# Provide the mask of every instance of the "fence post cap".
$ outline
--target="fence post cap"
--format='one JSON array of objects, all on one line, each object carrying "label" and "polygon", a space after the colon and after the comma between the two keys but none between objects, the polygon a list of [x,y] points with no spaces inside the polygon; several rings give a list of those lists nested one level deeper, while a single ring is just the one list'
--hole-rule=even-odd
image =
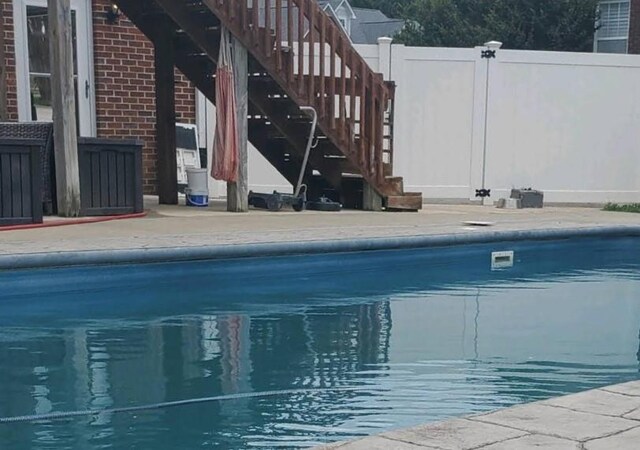
[{"label": "fence post cap", "polygon": [[503,43],[499,41],[492,40],[485,43],[484,46],[487,47],[492,50],[499,49],[502,47]]}]

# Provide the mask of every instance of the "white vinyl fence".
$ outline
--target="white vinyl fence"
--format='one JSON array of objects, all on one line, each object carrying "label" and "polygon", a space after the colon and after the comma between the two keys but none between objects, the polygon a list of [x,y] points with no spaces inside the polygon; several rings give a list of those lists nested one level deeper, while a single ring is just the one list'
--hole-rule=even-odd
[{"label": "white vinyl fence", "polygon": [[[483,46],[471,49],[422,48],[391,45],[390,40],[382,38],[378,45],[356,45],[371,67],[397,83],[394,124],[394,174],[405,177],[405,190],[422,192],[426,200],[474,200],[476,189],[490,188],[492,200],[507,196],[512,187],[530,187],[545,191],[545,202],[577,203],[640,202],[640,56],[497,50],[494,58],[482,58]],[[250,189],[263,191],[292,189],[287,182],[252,147],[249,159]],[[223,185],[213,185],[212,195],[224,195]]]}]

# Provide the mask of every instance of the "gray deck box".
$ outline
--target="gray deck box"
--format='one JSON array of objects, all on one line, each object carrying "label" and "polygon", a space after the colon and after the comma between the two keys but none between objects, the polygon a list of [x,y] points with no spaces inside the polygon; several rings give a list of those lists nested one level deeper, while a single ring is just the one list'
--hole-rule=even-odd
[{"label": "gray deck box", "polygon": [[530,189],[512,189],[510,198],[520,200],[521,208],[543,208],[543,192],[535,190],[528,188]]}]

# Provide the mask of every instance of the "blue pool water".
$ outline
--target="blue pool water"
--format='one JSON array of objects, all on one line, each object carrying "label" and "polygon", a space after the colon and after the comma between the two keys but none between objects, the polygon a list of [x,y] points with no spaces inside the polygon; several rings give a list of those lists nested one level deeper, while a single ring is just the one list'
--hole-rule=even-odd
[{"label": "blue pool water", "polygon": [[[427,422],[474,413],[640,378],[640,239],[616,239],[502,243],[437,249],[189,263],[0,272],[0,418],[65,411],[117,408],[240,393],[253,395],[167,408],[0,424],[0,449],[126,448],[190,449],[300,448]],[[515,250],[514,267],[491,271],[491,251]]]}]

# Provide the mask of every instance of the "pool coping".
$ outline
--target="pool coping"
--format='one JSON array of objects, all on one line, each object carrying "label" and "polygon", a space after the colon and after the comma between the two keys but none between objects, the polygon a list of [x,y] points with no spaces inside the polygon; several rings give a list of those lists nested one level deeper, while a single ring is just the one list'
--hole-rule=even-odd
[{"label": "pool coping", "polygon": [[0,270],[64,267],[75,266],[132,264],[231,259],[258,257],[357,252],[455,246],[459,245],[511,241],[559,240],[572,238],[605,237],[627,237],[640,236],[640,225],[618,225],[614,226],[590,226],[574,228],[555,228],[524,230],[477,231],[464,233],[364,238],[350,239],[216,245],[148,248],[134,248],[111,250],[90,250],[46,252],[0,255]]},{"label": "pool coping", "polygon": [[640,381],[631,381],[540,401],[522,404],[502,409],[395,430],[367,437],[315,447],[314,450],[340,449],[345,450],[393,449],[404,450],[441,450],[445,449],[472,450],[538,449],[542,448],[596,450],[635,450],[640,436]]}]

